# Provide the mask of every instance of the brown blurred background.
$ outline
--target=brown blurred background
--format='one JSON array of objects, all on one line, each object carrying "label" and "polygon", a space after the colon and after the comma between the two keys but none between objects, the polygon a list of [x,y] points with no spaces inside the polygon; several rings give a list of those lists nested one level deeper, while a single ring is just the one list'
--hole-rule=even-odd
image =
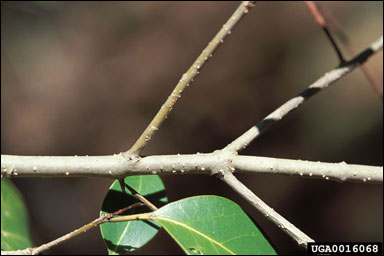
[{"label": "brown blurred background", "polygon": [[[237,7],[239,2],[1,2],[1,153],[27,155],[107,155],[127,150],[136,140],[184,73]],[[322,75],[337,65],[337,57],[319,26],[315,22],[303,2],[260,2],[240,23],[203,69],[197,79],[184,93],[167,120],[143,153],[145,155],[208,152],[222,148],[283,103],[297,94]],[[251,144],[242,154],[331,162],[344,162],[358,164],[383,165],[383,104],[360,71],[356,70],[310,100],[302,107]],[[268,204],[316,241],[383,241],[383,185],[352,183],[341,184],[329,181],[270,175],[236,175]],[[32,234],[36,245],[50,241],[75,229],[97,217],[104,197],[112,181],[92,178],[44,179],[13,179],[23,194],[30,211]],[[268,235],[280,254],[303,254],[292,239],[282,232],[221,182],[210,176],[163,176],[170,202],[193,195],[214,194],[224,196],[240,204]],[[324,4],[338,19],[358,49],[362,50],[383,33],[383,2],[329,2]],[[107,252],[97,228],[46,252],[46,254],[102,254]],[[156,238],[134,254],[178,254],[183,253],[165,232],[161,231]],[[368,65],[383,84],[383,52],[369,60]]]}]

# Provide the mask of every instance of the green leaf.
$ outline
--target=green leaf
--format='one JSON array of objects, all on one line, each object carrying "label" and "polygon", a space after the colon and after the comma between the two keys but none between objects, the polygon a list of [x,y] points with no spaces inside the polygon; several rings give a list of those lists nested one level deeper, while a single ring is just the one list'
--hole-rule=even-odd
[{"label": "green leaf", "polygon": [[188,198],[171,203],[155,211],[151,217],[162,225],[166,230],[187,254],[256,254],[276,254],[274,249],[253,222],[241,208],[235,203],[227,199],[216,196],[198,196]]},{"label": "green leaf", "polygon": [[1,182],[1,250],[15,250],[24,249],[32,246],[32,244],[29,229],[28,212],[24,202],[21,194],[16,187],[12,182],[2,177]]},{"label": "green leaf", "polygon": [[[125,254],[133,251],[141,247],[154,237],[162,226],[160,224],[152,221],[144,221],[117,222],[113,223],[105,223],[100,226],[101,233],[107,248],[109,254]],[[155,205],[160,208],[168,202],[165,194],[165,188],[160,178],[156,175],[144,175],[142,176],[130,176],[125,178],[124,182],[134,189]],[[100,214],[111,213],[128,206],[138,201],[126,188],[126,192],[130,195],[122,194],[119,182],[116,180],[110,188],[104,200]],[[121,215],[129,215],[151,211],[145,205],[125,212]]]}]

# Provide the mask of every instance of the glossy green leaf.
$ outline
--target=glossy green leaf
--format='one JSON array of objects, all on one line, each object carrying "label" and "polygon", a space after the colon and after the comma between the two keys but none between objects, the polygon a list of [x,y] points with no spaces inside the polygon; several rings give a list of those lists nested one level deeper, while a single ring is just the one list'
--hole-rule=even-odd
[{"label": "glossy green leaf", "polygon": [[215,254],[213,255],[224,254],[261,254],[263,255],[276,254],[274,249],[253,222],[241,208],[235,203],[227,199],[216,196],[198,196],[177,201],[167,205],[154,212],[153,219],[160,223],[187,254]]},{"label": "glossy green leaf", "polygon": [[[125,254],[133,251],[141,247],[154,237],[162,226],[158,223],[149,220],[147,221],[133,221],[127,222],[105,223],[100,226],[101,233],[107,248],[109,254]],[[124,181],[127,184],[138,192],[159,208],[167,203],[167,199],[165,193],[165,188],[160,178],[156,175],[144,175],[142,176],[132,176],[126,177]],[[127,195],[122,193],[119,182],[116,180],[110,188],[104,200],[100,214],[111,213],[128,206],[139,201],[126,188]],[[142,206],[125,212],[120,215],[128,215],[152,211],[145,206]]]},{"label": "glossy green leaf", "polygon": [[24,249],[32,246],[29,228],[28,212],[21,194],[16,187],[12,182],[2,177],[1,182],[1,250],[15,250]]}]

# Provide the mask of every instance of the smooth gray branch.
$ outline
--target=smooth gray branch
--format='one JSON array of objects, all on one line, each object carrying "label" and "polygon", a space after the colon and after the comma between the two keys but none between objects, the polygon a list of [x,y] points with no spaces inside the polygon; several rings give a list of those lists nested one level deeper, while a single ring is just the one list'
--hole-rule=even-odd
[{"label": "smooth gray branch", "polygon": [[226,151],[221,150],[211,153],[202,154],[170,155],[149,156],[132,160],[125,159],[120,153],[112,156],[76,156],[72,157],[50,156],[23,156],[1,155],[1,176],[9,178],[14,177],[92,177],[112,178],[114,179],[134,175],[142,175],[157,174],[161,175],[174,174],[204,174],[213,175],[220,171],[228,168],[234,172],[254,174],[253,173],[277,174],[340,181],[338,182],[353,181],[371,183],[383,183],[383,167],[362,165],[348,164],[344,162],[336,163],[326,163],[310,161],[294,160],[275,158],[251,156],[242,156]]},{"label": "smooth gray branch", "polygon": [[137,157],[146,145],[151,139],[155,132],[157,131],[180,97],[185,88],[189,86],[193,81],[205,64],[212,56],[215,50],[223,43],[225,38],[229,35],[238,22],[245,16],[254,5],[254,1],[243,1],[232,15],[206,47],[185,74],[183,74],[177,85],[167,99],[153,119],[129,151],[125,152],[124,154],[128,159]]},{"label": "smooth gray branch", "polygon": [[134,172],[130,168],[132,161],[127,160],[120,154],[116,154],[112,156],[28,156],[6,155],[1,155],[1,177],[41,177],[45,178],[64,177],[104,177],[117,178],[124,177],[128,171],[134,175]]},{"label": "smooth gray branch", "polygon": [[298,245],[306,248],[309,242],[313,242],[315,241],[297,228],[265,203],[258,197],[249,189],[242,183],[230,172],[223,172],[223,173],[220,179],[230,186],[234,190],[246,200],[253,206],[257,209],[268,219],[278,226],[282,230],[295,240],[298,244]]},{"label": "smooth gray branch", "polygon": [[378,40],[373,43],[365,50],[351,60],[328,72],[312,84],[305,90],[295,97],[289,100],[274,111],[231,143],[224,148],[224,150],[235,152],[234,151],[238,152],[246,147],[250,143],[268,129],[300,106],[309,98],[338,80],[343,77],[363,63],[370,57],[381,50],[383,46],[383,35]]},{"label": "smooth gray branch", "polygon": [[256,173],[277,174],[315,178],[338,181],[339,182],[351,181],[371,183],[383,183],[383,167],[377,166],[372,166],[349,164],[345,162],[333,163],[318,162],[302,160],[295,160],[274,158],[250,156],[238,156],[232,159],[233,167],[240,172],[249,173]]}]

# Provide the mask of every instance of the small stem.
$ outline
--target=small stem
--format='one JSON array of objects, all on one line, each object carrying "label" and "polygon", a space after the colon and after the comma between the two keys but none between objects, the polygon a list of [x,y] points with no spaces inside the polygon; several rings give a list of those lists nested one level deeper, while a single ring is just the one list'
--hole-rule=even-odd
[{"label": "small stem", "polygon": [[[345,46],[350,55],[353,56],[357,54],[358,52],[356,48],[352,42],[347,34],[346,34],[338,21],[332,13],[325,6],[318,2],[314,4],[317,14],[315,18],[320,16],[322,20],[326,21],[326,24],[329,25],[330,30],[333,30],[339,38],[344,46]],[[361,69],[366,78],[371,85],[380,97],[382,100],[383,94],[383,87],[366,64],[362,64]]]},{"label": "small stem", "polygon": [[157,207],[142,195],[135,190],[135,189],[131,187],[127,184],[125,184],[126,188],[128,188],[133,195],[145,205],[151,210],[154,211],[158,209]]},{"label": "small stem", "polygon": [[172,92],[167,99],[151,122],[138,139],[128,152],[124,152],[127,157],[138,156],[143,149],[150,140],[171,111],[173,107],[180,97],[185,88],[189,86],[193,81],[205,64],[212,56],[215,50],[223,43],[225,38],[229,35],[235,26],[248,12],[254,5],[252,1],[243,1],[232,15],[216,35],[209,43],[185,74],[183,74],[180,80]]},{"label": "small stem", "polygon": [[[69,233],[50,242],[34,248],[27,248],[23,250],[11,251],[1,251],[1,255],[12,255],[16,254],[23,255],[34,255],[39,254],[49,249],[75,237],[93,228],[98,226],[103,223],[108,222],[114,222],[125,221],[136,220],[140,218],[139,214],[135,215],[122,216],[120,217],[124,217],[124,220],[120,220],[116,219],[117,217],[113,218],[115,215],[120,214],[128,210],[143,205],[140,203],[135,203],[124,208],[118,210],[110,214],[105,214],[101,216],[93,221]],[[148,214],[140,214],[146,216]]]},{"label": "small stem", "polygon": [[122,222],[126,221],[141,220],[148,220],[152,219],[151,217],[153,213],[154,212],[150,212],[148,213],[144,213],[132,215],[121,216],[115,217],[109,220],[108,222]]},{"label": "small stem", "polygon": [[372,45],[349,61],[328,72],[312,84],[305,90],[295,97],[289,100],[274,111],[262,120],[224,148],[224,150],[232,152],[237,152],[245,148],[250,143],[273,125],[281,120],[304,103],[308,99],[346,75],[357,67],[365,62],[368,58],[382,49],[383,45],[383,37],[381,36],[378,40],[371,44]]},{"label": "small stem", "polygon": [[124,212],[131,209],[138,207],[143,206],[143,203],[139,202],[135,203],[133,203],[133,204],[126,207],[118,210],[110,214],[106,214],[104,218],[105,219],[104,222],[108,222],[110,219],[116,215],[122,214]]},{"label": "small stem", "polygon": [[341,65],[345,63],[346,62],[339,47],[338,47],[336,42],[330,32],[327,27],[324,27],[322,28],[325,33],[330,41],[334,49],[335,50],[339,60],[340,64]]},{"label": "small stem", "polygon": [[306,4],[309,9],[313,15],[318,24],[320,25],[331,43],[338,56],[340,63],[340,65],[344,63],[345,63],[345,61],[341,51],[333,37],[328,29],[327,24],[325,20],[321,14],[316,3],[313,1],[305,1]]},{"label": "small stem", "polygon": [[118,180],[121,190],[123,194],[127,194],[125,189],[125,185],[124,178],[118,178]]},{"label": "small stem", "polygon": [[288,221],[265,203],[258,197],[249,189],[242,183],[230,172],[223,172],[221,176],[219,176],[221,180],[227,184],[236,192],[246,200],[254,207],[261,212],[264,216],[275,224],[283,231],[295,240],[298,244],[298,245],[306,248],[309,242],[314,242],[314,240],[312,239]]}]

